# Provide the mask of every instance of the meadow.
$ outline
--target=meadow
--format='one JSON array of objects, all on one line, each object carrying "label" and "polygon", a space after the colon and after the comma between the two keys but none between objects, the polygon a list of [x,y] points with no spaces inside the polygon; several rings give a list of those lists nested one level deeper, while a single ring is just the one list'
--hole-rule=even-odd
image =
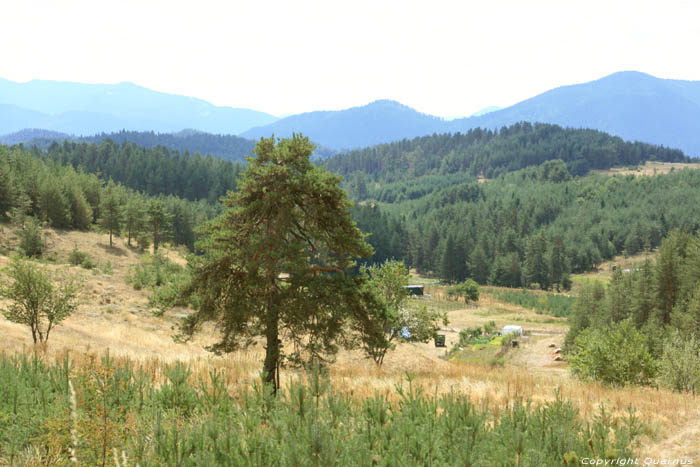
[{"label": "meadow", "polygon": [[[216,357],[205,350],[217,331],[210,327],[186,344],[173,341],[177,321],[189,311],[179,306],[159,314],[149,302],[150,289],[136,290],[126,279],[143,260],[120,241],[111,249],[105,234],[47,231],[47,268],[65,271],[83,280],[82,302],[76,313],[55,330],[47,347],[32,348],[28,329],[0,318],[0,373],[0,465],[62,464],[74,456],[81,465],[263,465],[403,465],[561,465],[586,455],[668,458],[698,457],[700,404],[695,396],[652,387],[613,387],[571,379],[565,362],[554,361],[550,343],[560,347],[567,329],[566,320],[501,299],[486,288],[477,304],[467,306],[444,300],[440,284],[432,284],[428,306],[447,310],[450,323],[439,332],[446,334],[448,349],[437,348],[432,344],[400,344],[380,369],[357,351],[340,351],[335,362],[321,371],[284,368],[281,374],[283,392],[275,399],[264,393],[259,382],[264,351],[260,342],[247,350]],[[446,353],[458,341],[459,330],[494,321],[498,329],[507,324],[521,324],[530,339],[508,353],[502,365],[489,365],[488,359],[447,360]],[[74,248],[111,267],[90,269],[70,264],[69,257]],[[165,251],[173,263],[185,264],[178,251]],[[8,258],[0,255],[0,267],[7,264]]]}]

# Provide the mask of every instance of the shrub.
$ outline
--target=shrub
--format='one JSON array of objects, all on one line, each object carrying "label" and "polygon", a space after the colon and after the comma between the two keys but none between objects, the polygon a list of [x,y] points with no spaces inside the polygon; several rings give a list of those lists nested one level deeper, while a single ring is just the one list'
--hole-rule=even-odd
[{"label": "shrub", "polygon": [[684,391],[693,393],[694,394],[700,390],[700,341],[694,335],[684,338],[679,332],[675,332],[664,345],[663,355],[660,362],[660,374],[662,384],[680,392]]},{"label": "shrub", "polygon": [[495,321],[490,321],[487,323],[485,323],[483,327],[485,335],[486,334],[490,334],[495,330],[496,326],[496,325]]},{"label": "shrub", "polygon": [[585,329],[575,339],[573,348],[568,357],[572,373],[582,379],[587,380],[597,380],[614,385],[637,384],[649,384],[655,376],[657,371],[657,364],[649,352],[647,338],[635,328],[630,320],[625,320],[602,329]]},{"label": "shrub", "polygon": [[172,262],[160,252],[153,255],[144,255],[141,259],[141,264],[131,268],[127,280],[136,290],[147,289],[152,290],[153,294],[149,298],[150,305],[163,311],[174,306],[184,306],[189,303],[182,295],[182,291],[189,279],[189,273],[182,267]]},{"label": "shrub", "polygon": [[95,262],[89,254],[78,250],[76,245],[69,255],[68,258],[69,263],[73,265],[78,265],[85,269],[89,270],[93,269],[97,266]]},{"label": "shrub", "polygon": [[466,305],[473,300],[475,302],[479,300],[480,290],[478,285],[473,279],[469,279],[464,282],[450,287],[447,290],[447,292],[450,297],[463,298]]}]

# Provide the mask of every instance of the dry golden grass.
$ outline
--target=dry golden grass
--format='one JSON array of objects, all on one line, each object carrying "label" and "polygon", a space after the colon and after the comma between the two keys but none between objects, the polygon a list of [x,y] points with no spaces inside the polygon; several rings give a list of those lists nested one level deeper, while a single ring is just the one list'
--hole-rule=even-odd
[{"label": "dry golden grass", "polygon": [[604,175],[624,175],[645,176],[649,176],[665,174],[678,170],[689,169],[693,170],[700,169],[700,164],[694,163],[677,163],[667,162],[647,161],[645,164],[633,167],[617,167],[606,170],[592,170],[593,173]]},{"label": "dry golden grass", "polygon": [[595,271],[572,275],[572,279],[574,284],[572,290],[575,293],[580,285],[587,282],[595,281],[608,282],[612,277],[613,272],[612,267],[614,264],[619,270],[623,270],[638,268],[648,259],[654,261],[657,254],[657,249],[650,252],[644,252],[631,256],[626,257],[622,255],[615,256],[613,259],[605,261],[598,266]]},{"label": "dry golden grass", "polygon": [[[602,404],[615,413],[622,414],[631,406],[649,427],[643,440],[642,455],[658,457],[697,456],[700,443],[700,406],[696,397],[655,388],[613,388],[594,383],[584,383],[570,377],[564,363],[554,362],[549,343],[561,344],[566,331],[566,321],[537,314],[514,305],[499,302],[490,294],[484,292],[477,306],[449,306],[450,324],[441,332],[446,333],[448,344],[457,342],[459,329],[495,321],[498,327],[508,324],[519,324],[531,333],[530,342],[512,351],[504,367],[492,367],[485,364],[461,364],[445,360],[445,349],[435,348],[433,344],[402,344],[386,358],[381,370],[357,351],[342,351],[331,368],[331,380],[335,388],[359,398],[381,393],[396,401],[396,385],[406,384],[406,372],[414,376],[413,384],[421,386],[429,394],[453,391],[469,394],[475,402],[488,403],[497,413],[519,398],[529,399],[536,403],[554,399],[558,392],[578,408],[583,418],[591,418]],[[231,389],[259,381],[264,353],[261,343],[250,349],[219,357],[211,354],[203,348],[215,338],[216,330],[208,327],[187,344],[173,342],[172,338],[178,315],[186,310],[174,310],[159,318],[149,312],[146,291],[136,291],[124,281],[130,266],[137,264],[139,255],[124,246],[122,238],[117,240],[115,249],[109,249],[107,235],[94,233],[64,233],[51,231],[48,237],[49,254],[54,253],[61,263],[75,245],[101,262],[110,261],[113,269],[112,275],[94,274],[81,268],[49,264],[47,268],[65,268],[85,281],[84,292],[79,310],[53,332],[45,355],[52,360],[68,349],[78,368],[108,351],[116,360],[140,366],[157,380],[161,380],[164,367],[177,361],[188,363],[194,377],[206,382],[210,369],[220,370]],[[31,348],[31,339],[28,329],[0,318],[0,351],[13,352]],[[301,375],[296,370],[282,370],[282,384]],[[433,284],[431,288],[434,298],[442,295],[443,289]],[[0,268],[9,260],[0,255]],[[169,251],[170,258],[178,258],[176,252]]]}]

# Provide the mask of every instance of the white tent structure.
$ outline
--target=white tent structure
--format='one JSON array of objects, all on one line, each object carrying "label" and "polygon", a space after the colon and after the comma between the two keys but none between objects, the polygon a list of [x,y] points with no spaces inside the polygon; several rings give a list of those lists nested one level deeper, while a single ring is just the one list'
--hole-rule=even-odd
[{"label": "white tent structure", "polygon": [[524,335],[523,334],[523,330],[521,326],[515,325],[507,325],[503,327],[501,334],[502,335],[504,336],[508,334],[514,334],[520,336]]}]

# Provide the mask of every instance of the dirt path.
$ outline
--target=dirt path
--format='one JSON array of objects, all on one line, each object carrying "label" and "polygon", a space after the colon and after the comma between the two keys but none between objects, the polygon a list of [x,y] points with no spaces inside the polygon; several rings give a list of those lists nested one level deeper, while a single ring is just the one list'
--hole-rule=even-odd
[{"label": "dirt path", "polygon": [[680,426],[674,427],[667,427],[673,434],[658,442],[643,448],[641,458],[664,459],[691,459],[696,462],[700,461],[700,409],[696,409],[694,416],[689,417],[688,421]]}]

